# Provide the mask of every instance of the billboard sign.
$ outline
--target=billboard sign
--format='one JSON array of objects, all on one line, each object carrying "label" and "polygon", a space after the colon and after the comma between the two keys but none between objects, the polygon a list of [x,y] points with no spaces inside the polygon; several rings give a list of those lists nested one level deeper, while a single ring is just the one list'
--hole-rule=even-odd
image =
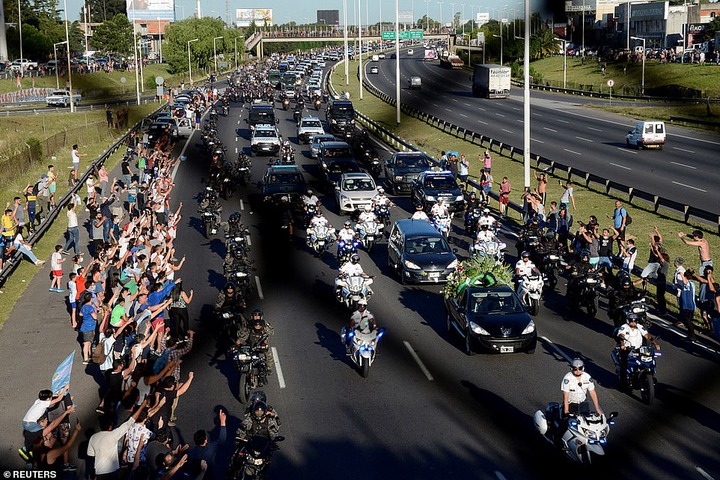
[{"label": "billboard sign", "polygon": [[236,27],[248,27],[253,21],[258,26],[266,25],[271,26],[273,25],[273,9],[267,8],[245,8],[241,9],[236,9]]},{"label": "billboard sign", "polygon": [[489,23],[490,19],[490,13],[478,12],[476,15],[476,22],[479,28],[486,24]]},{"label": "billboard sign", "polygon": [[174,0],[126,0],[126,8],[128,20],[132,23],[136,20],[165,20],[174,21],[175,17],[174,8],[175,10]]},{"label": "billboard sign", "polygon": [[412,10],[399,10],[398,15],[398,19],[399,23],[413,23],[413,14]]},{"label": "billboard sign", "polygon": [[[405,31],[400,31],[400,40],[415,39],[423,39],[423,30],[407,30]],[[380,33],[383,40],[395,40],[396,36],[395,31],[384,31]]]}]

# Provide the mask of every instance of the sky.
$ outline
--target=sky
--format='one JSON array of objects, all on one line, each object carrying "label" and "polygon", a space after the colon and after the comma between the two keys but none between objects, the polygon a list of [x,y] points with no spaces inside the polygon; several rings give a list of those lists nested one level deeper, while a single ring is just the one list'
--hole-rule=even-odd
[{"label": "sky", "polygon": [[[304,0],[300,2],[296,0],[226,0],[230,10],[231,21],[234,21],[236,8],[272,8],[275,24],[283,24],[292,21],[299,23],[315,23],[317,10],[339,10],[341,23],[343,19],[343,0]],[[367,24],[366,11],[369,15],[369,24],[376,24],[382,15],[382,21],[393,21],[395,4],[394,0],[347,0],[348,7],[348,23],[356,23],[357,1],[361,2],[361,15],[363,24]],[[497,19],[501,16],[507,18],[522,17],[523,3],[519,0],[488,0],[472,2],[465,0],[465,18],[469,19],[478,11],[490,13],[491,18]],[[399,10],[414,11],[414,19],[421,18],[427,11],[431,19],[440,20],[446,23],[451,21],[452,2],[444,1],[441,6],[439,0],[399,0]],[[219,16],[225,19],[226,2],[222,0],[200,0],[203,16]],[[196,8],[196,0],[175,0],[177,20],[193,16]],[[69,16],[71,20],[79,20],[79,13],[83,3],[82,0],[67,0]],[[454,1],[454,11],[462,13],[463,9],[460,2]],[[531,8],[535,10],[541,0],[531,0]]]}]

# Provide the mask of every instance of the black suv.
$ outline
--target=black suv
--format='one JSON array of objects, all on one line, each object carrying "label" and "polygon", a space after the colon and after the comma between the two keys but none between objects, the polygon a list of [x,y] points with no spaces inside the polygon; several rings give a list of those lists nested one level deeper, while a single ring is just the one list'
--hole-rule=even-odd
[{"label": "black suv", "polygon": [[341,134],[346,138],[351,138],[354,130],[354,122],[355,112],[351,101],[340,97],[333,97],[328,100],[326,112],[326,119],[331,129],[332,133]]},{"label": "black suv", "polygon": [[437,171],[429,170],[421,173],[412,183],[411,198],[415,205],[421,204],[426,211],[429,211],[432,206],[441,198],[451,213],[464,210],[464,197],[451,171]]},{"label": "black suv", "polygon": [[262,192],[263,198],[268,199],[284,196],[293,197],[293,199],[297,199],[307,192],[307,185],[301,169],[295,165],[279,165],[270,167],[263,178],[262,187]]},{"label": "black suv", "polygon": [[411,193],[413,182],[421,173],[432,168],[433,164],[428,156],[421,152],[396,152],[385,162],[385,177],[387,185],[391,192],[396,194],[407,193]]},{"label": "black suv", "polygon": [[253,103],[250,107],[249,118],[246,120],[251,131],[254,130],[255,126],[261,124],[276,125],[277,123],[274,112],[273,105],[264,102],[262,103]]}]

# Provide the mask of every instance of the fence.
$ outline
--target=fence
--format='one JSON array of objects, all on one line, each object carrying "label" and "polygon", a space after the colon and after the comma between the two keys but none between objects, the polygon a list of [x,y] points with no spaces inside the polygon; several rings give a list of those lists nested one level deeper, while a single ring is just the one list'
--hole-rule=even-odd
[{"label": "fence", "polygon": [[[87,170],[81,177],[79,183],[73,188],[67,191],[57,203],[55,208],[43,219],[40,225],[27,241],[34,246],[44,235],[48,231],[55,220],[69,202],[74,194],[84,187],[87,180],[95,168],[99,167],[112,155],[125,144],[130,134],[141,126],[142,119],[133,126],[126,131],[121,137],[116,140],[99,156],[92,163],[92,167]],[[23,254],[17,251],[3,264],[3,268],[0,271],[0,287],[2,287],[12,273],[23,260]],[[166,105],[164,104],[149,115],[150,117],[160,111]]]},{"label": "fence", "polygon": [[[636,200],[643,200],[655,214],[662,209],[680,215],[684,223],[689,224],[692,218],[714,226],[720,234],[720,215],[689,205],[607,179],[598,176],[589,172],[565,165],[554,160],[531,153],[530,155],[535,167],[555,176],[562,175],[573,182],[583,184],[586,188],[595,190],[607,195],[626,195],[628,202],[632,204]],[[506,143],[500,142],[492,138],[465,128],[401,103],[401,111],[447,133],[463,140],[506,156],[517,162],[523,163],[523,149]],[[366,89],[374,95],[392,106],[396,106],[396,99],[384,93],[366,80],[363,83]]]}]

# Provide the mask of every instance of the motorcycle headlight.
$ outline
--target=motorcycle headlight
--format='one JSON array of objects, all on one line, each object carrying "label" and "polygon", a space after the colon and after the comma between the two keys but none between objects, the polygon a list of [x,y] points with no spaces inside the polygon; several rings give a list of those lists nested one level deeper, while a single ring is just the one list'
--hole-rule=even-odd
[{"label": "motorcycle headlight", "polygon": [[456,195],[455,201],[458,202],[464,201],[464,199],[463,195],[458,195],[457,197]]},{"label": "motorcycle headlight", "polygon": [[403,179],[402,175],[397,175],[394,177],[396,182],[401,182]]},{"label": "motorcycle headlight", "polygon": [[429,202],[435,202],[435,200],[436,200],[434,196],[432,196],[428,195],[427,197],[426,195],[426,201]]},{"label": "motorcycle headlight", "polygon": [[330,122],[330,123],[334,125],[335,124],[337,124],[337,121],[335,119],[331,119]]},{"label": "motorcycle headlight", "polygon": [[458,264],[458,260],[456,259],[455,259],[445,268],[450,269],[456,269]]},{"label": "motorcycle headlight", "polygon": [[531,320],[522,332],[523,336],[525,334],[529,334],[535,331],[535,325],[534,321]]},{"label": "motorcycle headlight", "polygon": [[470,321],[469,324],[470,329],[476,334],[489,336],[491,334],[490,333],[479,325],[474,322]]},{"label": "motorcycle headlight", "polygon": [[403,262],[406,268],[411,269],[420,270],[421,267],[420,267],[414,263],[408,260],[406,260]]}]

